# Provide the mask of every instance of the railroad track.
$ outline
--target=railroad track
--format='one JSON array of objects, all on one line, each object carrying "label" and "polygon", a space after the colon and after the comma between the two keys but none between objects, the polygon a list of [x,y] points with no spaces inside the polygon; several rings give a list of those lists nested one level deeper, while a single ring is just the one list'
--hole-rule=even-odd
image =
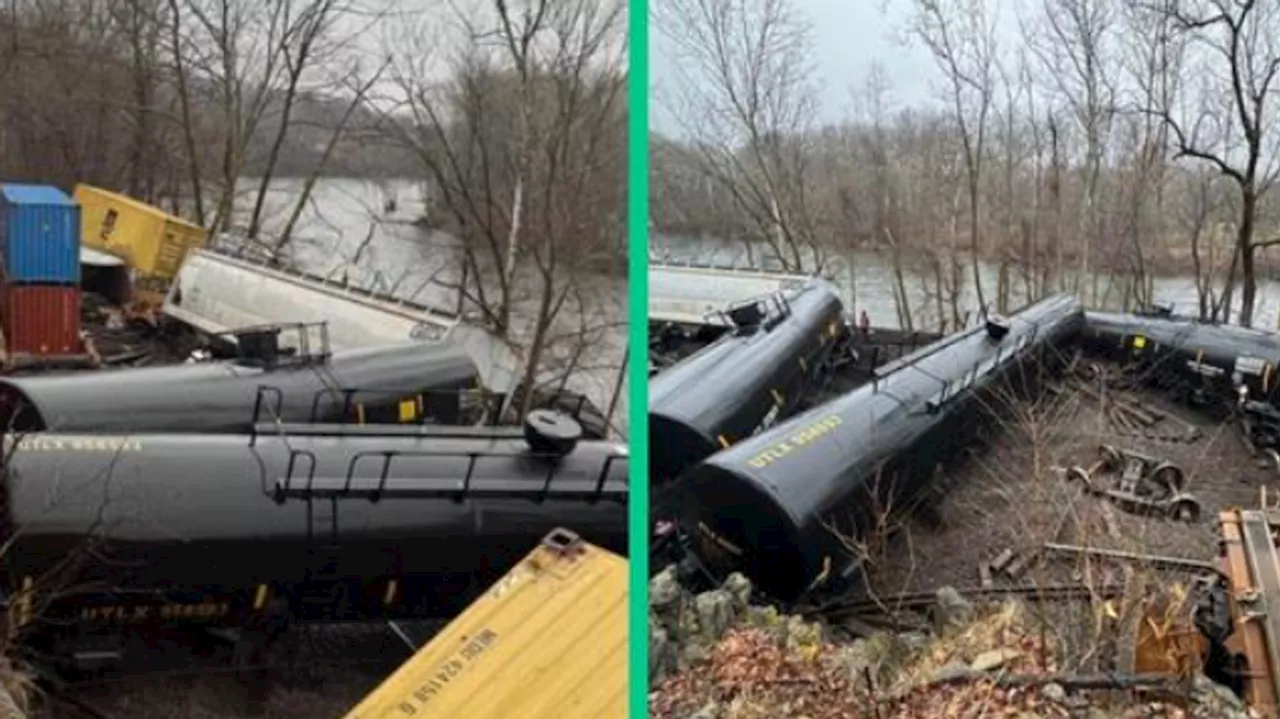
[{"label": "railroad track", "polygon": [[[1119,596],[1123,591],[1123,586],[1116,584],[1093,587],[1080,584],[1058,584],[1045,586],[977,587],[958,589],[960,595],[972,601],[988,602],[1012,598],[1033,599],[1043,601],[1067,601],[1096,597],[1108,597]],[[916,611],[927,609],[937,603],[936,592],[915,592],[888,596],[878,599],[868,599],[851,602],[840,602],[802,610],[800,614],[813,615],[820,614],[829,618],[837,618],[864,615],[882,615],[887,612]]]},{"label": "railroad track", "polygon": [[[1034,550],[1035,554],[1046,554],[1081,557],[1124,562],[1138,562],[1159,571],[1186,572],[1201,574],[1221,574],[1221,569],[1216,563],[1181,557],[1144,554],[1111,549],[1096,548],[1049,542]],[[1096,596],[1115,596],[1123,590],[1122,584],[1108,584],[1096,587],[1075,583],[1064,584],[975,587],[956,590],[964,597],[979,601],[1009,598],[1028,598],[1046,601],[1065,601]],[[924,609],[936,604],[936,591],[893,594],[882,598],[852,601],[838,600],[824,604],[800,609],[797,613],[810,616],[820,614],[830,617],[853,616],[860,614],[884,614],[886,610],[895,611]]]},{"label": "railroad track", "polygon": [[[238,677],[247,685],[253,683],[271,684],[305,678],[310,671],[323,670],[327,676],[334,672],[367,674],[372,686],[413,654],[396,631],[385,625],[363,623],[350,625],[329,625],[303,626],[291,629],[267,649],[261,661],[237,662],[231,644],[203,637],[146,652],[126,653],[124,662],[108,671],[71,677],[60,675],[50,666],[49,657],[28,656],[28,663],[35,666],[37,679],[51,700],[83,716],[98,719],[119,719],[100,710],[90,696],[118,686],[207,677]],[[432,622],[411,622],[407,632],[420,647],[440,625]],[[142,642],[140,637],[129,637]]]}]

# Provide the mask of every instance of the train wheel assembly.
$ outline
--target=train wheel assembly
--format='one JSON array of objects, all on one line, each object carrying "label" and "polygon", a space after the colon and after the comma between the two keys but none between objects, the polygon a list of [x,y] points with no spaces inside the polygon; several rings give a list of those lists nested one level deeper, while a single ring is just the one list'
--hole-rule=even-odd
[{"label": "train wheel assembly", "polygon": [[1158,496],[1176,495],[1182,491],[1185,484],[1185,474],[1181,468],[1169,462],[1163,462],[1148,473],[1148,484],[1163,490]]},{"label": "train wheel assembly", "polygon": [[1188,495],[1184,495],[1176,498],[1171,501],[1166,511],[1168,516],[1174,520],[1189,523],[1195,523],[1199,522],[1201,515],[1201,507],[1198,501]]},{"label": "train wheel assembly", "polygon": [[1101,465],[1098,469],[1111,472],[1119,471],[1123,465],[1123,456],[1121,451],[1110,445],[1103,445],[1099,446],[1098,459]]}]

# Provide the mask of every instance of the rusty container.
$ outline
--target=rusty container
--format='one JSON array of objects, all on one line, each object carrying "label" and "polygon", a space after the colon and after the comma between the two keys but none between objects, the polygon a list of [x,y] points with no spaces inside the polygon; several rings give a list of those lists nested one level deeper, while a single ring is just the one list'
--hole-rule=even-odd
[{"label": "rusty container", "polygon": [[7,350],[11,354],[28,354],[40,356],[78,354],[82,352],[80,309],[81,297],[79,288],[74,286],[14,284],[6,283],[0,296],[0,313]]}]

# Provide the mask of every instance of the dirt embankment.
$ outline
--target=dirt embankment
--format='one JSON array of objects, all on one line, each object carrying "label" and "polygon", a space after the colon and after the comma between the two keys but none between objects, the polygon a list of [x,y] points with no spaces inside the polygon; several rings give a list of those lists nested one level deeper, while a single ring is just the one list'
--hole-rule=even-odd
[{"label": "dirt embankment", "polygon": [[[874,555],[871,590],[885,595],[934,589],[942,585],[975,586],[980,580],[979,566],[996,559],[1008,549],[1021,555],[1049,542],[1213,561],[1217,555],[1217,513],[1228,508],[1257,506],[1261,488],[1276,481],[1275,469],[1249,454],[1233,425],[1212,421],[1151,391],[1109,392],[1105,406],[1093,392],[1063,385],[1060,392],[1032,405],[1010,405],[998,432],[966,458],[944,469],[925,507],[892,526],[894,537],[881,539],[879,546],[862,548]],[[1144,454],[1179,466],[1187,478],[1183,490],[1199,501],[1200,521],[1189,523],[1156,516],[1139,516],[1085,492],[1080,483],[1066,480],[1059,470],[1073,465],[1087,467],[1096,460],[1101,444]],[[1120,578],[1115,566],[1086,566],[1077,561],[1044,557],[1044,561],[1027,562],[1020,580],[1041,583],[1078,581],[1084,572],[1096,572],[1098,581]],[[1114,422],[1111,409],[1118,400],[1138,403],[1165,418],[1147,429]]]},{"label": "dirt embankment", "polygon": [[652,719],[872,719],[929,719],[941,717],[1136,719],[1143,717],[1246,719],[1251,715],[1235,694],[1198,673],[1179,678],[1124,678],[1111,673],[1079,673],[1077,659],[1044,628],[1046,619],[1020,600],[978,607],[949,588],[939,590],[927,631],[878,632],[856,640],[841,639],[839,629],[749,604],[750,584],[737,574],[720,588],[694,596],[682,590],[670,569],[659,574],[651,583],[651,671],[653,687],[649,703]]}]

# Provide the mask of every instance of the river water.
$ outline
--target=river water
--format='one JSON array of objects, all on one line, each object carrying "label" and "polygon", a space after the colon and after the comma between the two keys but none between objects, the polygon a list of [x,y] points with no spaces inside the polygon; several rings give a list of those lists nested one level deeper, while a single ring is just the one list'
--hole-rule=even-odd
[{"label": "river water", "polygon": [[[855,312],[866,311],[873,325],[885,327],[899,327],[894,299],[892,266],[886,259],[872,252],[860,252],[834,262],[829,278],[841,288],[847,308]],[[684,263],[712,264],[725,267],[748,266],[748,256],[741,244],[656,234],[651,237],[651,260]],[[1194,276],[1170,276],[1154,278],[1154,298],[1157,303],[1174,305],[1174,312],[1195,316],[1198,311],[1198,297]],[[934,302],[926,289],[933,286],[933,278],[918,272],[907,272],[906,283],[916,329],[935,329],[937,321]],[[1260,329],[1280,330],[1280,282],[1259,279],[1254,326]],[[967,264],[963,271],[965,285],[959,301],[962,312],[976,310],[978,303],[972,284],[972,269]],[[998,269],[994,263],[979,263],[986,300],[991,301],[997,283]],[[1014,277],[1010,304],[1015,307],[1025,304],[1026,298],[1020,278]],[[1117,287],[1103,308],[1117,310],[1120,291]],[[1099,294],[1104,297],[1108,279],[1104,274],[1099,280]],[[690,288],[691,293],[713,293],[715,288]],[[1238,311],[1239,290],[1233,300]]]},{"label": "river water", "polygon": [[[418,181],[329,178],[318,182],[294,230],[290,258],[295,265],[314,273],[333,276],[354,271],[359,282],[406,299],[452,311],[457,309],[457,292],[449,287],[456,284],[460,273],[459,250],[455,237],[414,224],[426,212],[423,187]],[[581,315],[593,330],[588,338],[589,352],[579,363],[586,368],[574,374],[566,387],[586,395],[604,413],[618,394],[611,424],[625,436],[627,421],[627,395],[625,383],[620,394],[615,392],[626,351],[626,281],[622,278],[592,277],[582,307],[565,307],[553,332],[576,335]],[[286,178],[273,181],[264,206],[263,233],[268,236],[279,234],[302,191],[303,180]],[[532,320],[534,307],[532,300],[515,306],[516,322]],[[248,198],[237,205],[237,225],[246,225],[253,202]],[[256,180],[245,179],[240,189],[256,188]],[[561,343],[560,359],[570,351],[569,343]],[[387,199],[395,199],[395,211],[386,211]],[[517,330],[516,341],[525,339]]]}]

